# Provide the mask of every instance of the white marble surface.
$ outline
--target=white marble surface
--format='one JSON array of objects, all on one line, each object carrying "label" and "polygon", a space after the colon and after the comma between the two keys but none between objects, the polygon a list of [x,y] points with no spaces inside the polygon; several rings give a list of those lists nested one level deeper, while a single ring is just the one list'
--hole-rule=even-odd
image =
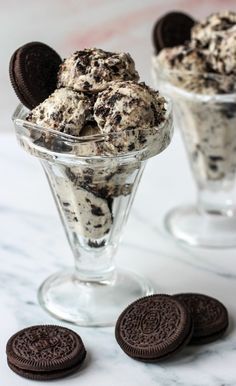
[{"label": "white marble surface", "polygon": [[[145,364],[132,360],[121,351],[115,340],[113,328],[84,328],[67,325],[77,330],[83,339],[88,351],[88,357],[82,371],[66,379],[57,381],[59,385],[106,386],[236,386],[236,331],[234,326],[236,318],[235,292],[236,288],[236,250],[209,251],[194,249],[185,249],[168,238],[161,225],[164,213],[175,204],[194,199],[194,188],[187,165],[179,133],[176,133],[171,145],[164,153],[149,161],[139,188],[125,232],[124,238],[117,255],[117,263],[147,276],[154,284],[158,292],[171,293],[182,291],[198,291],[217,297],[225,303],[228,308],[231,320],[228,334],[222,339],[214,343],[200,347],[186,348],[177,358],[158,364]],[[39,285],[45,277],[64,266],[72,264],[73,260],[56,211],[44,174],[38,161],[25,153],[17,144],[14,136],[3,134],[0,141],[0,174],[1,178],[0,201],[0,329],[0,386],[23,386],[37,384],[19,377],[8,369],[5,354],[5,345],[8,338],[17,330],[33,324],[44,323],[55,323],[54,319],[47,315],[37,304],[36,292]]]},{"label": "white marble surface", "polygon": [[[116,343],[112,328],[97,329],[73,327],[82,336],[89,354],[82,371],[71,377],[57,382],[58,385],[76,386],[236,386],[236,335],[233,322],[236,318],[235,292],[236,288],[236,250],[208,251],[193,249],[183,249],[166,236],[162,227],[163,214],[174,205],[194,199],[194,186],[187,166],[182,144],[177,133],[169,149],[149,162],[142,179],[117,257],[117,263],[147,276],[154,284],[158,292],[169,293],[184,291],[195,291],[207,293],[221,299],[229,309],[231,320],[229,332],[224,339],[206,346],[185,349],[181,355],[170,361],[152,365],[139,363],[125,356]],[[0,386],[30,386],[36,383],[19,377],[9,370],[6,363],[5,348],[6,341],[17,330],[33,324],[56,322],[37,305],[36,291],[43,279],[65,265],[74,264],[43,172],[39,163],[20,149],[13,135],[0,135],[0,311]],[[16,104],[16,97],[9,84],[8,71],[9,59],[15,48],[31,40],[43,41],[52,46],[64,56],[77,49],[87,46],[98,46],[110,50],[128,50],[135,60],[142,79],[150,83],[151,29],[158,16],[171,9],[183,9],[198,18],[218,9],[236,9],[236,0],[191,0],[42,0],[38,2],[30,0],[1,0],[0,24],[1,57],[0,66],[1,95],[0,116],[0,133],[13,131],[9,118]]]}]

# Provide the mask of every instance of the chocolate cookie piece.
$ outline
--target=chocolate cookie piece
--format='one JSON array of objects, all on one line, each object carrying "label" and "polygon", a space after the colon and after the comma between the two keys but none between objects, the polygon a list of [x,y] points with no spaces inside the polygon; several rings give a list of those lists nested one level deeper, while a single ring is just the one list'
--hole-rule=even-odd
[{"label": "chocolate cookie piece", "polygon": [[184,42],[190,40],[191,34],[191,29],[195,23],[194,19],[190,16],[184,13],[180,12],[169,12],[159,19],[157,21],[154,26],[152,36],[153,40],[153,44],[157,55],[163,48],[169,47],[173,47],[184,44]]},{"label": "chocolate cookie piece", "polygon": [[31,109],[35,107],[45,100],[56,88],[57,80],[57,72],[62,61],[59,55],[51,48],[45,44],[38,42],[31,42],[22,46],[15,51],[11,58],[9,68],[10,79],[16,94],[20,100],[27,108]]},{"label": "chocolate cookie piece", "polygon": [[192,315],[194,326],[193,335],[190,344],[200,344],[209,343],[219,338],[224,334],[228,327],[229,321],[228,317],[228,313],[225,307],[221,302],[216,299],[206,295],[193,293],[185,293],[181,294],[174,295],[174,298],[180,301],[187,306]]},{"label": "chocolate cookie piece", "polygon": [[124,352],[132,358],[148,362],[155,362],[164,359],[173,355],[183,348],[189,341],[192,335],[192,321],[190,313],[185,305],[172,297],[168,295],[152,295],[140,299],[134,302],[127,307],[118,318],[115,329],[116,340]]},{"label": "chocolate cookie piece", "polygon": [[32,379],[45,380],[63,377],[77,370],[84,360],[86,355],[86,351],[80,336],[71,330],[60,326],[50,325],[40,325],[27,328],[20,331],[13,335],[9,340],[6,347],[7,358],[9,367],[18,374],[24,377]]}]

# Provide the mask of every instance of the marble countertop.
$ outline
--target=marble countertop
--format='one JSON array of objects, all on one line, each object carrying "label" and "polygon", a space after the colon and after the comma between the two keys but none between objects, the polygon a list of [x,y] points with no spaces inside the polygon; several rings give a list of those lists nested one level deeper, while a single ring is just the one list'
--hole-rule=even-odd
[{"label": "marble countertop", "polygon": [[[9,337],[18,330],[33,324],[58,323],[41,309],[37,302],[37,288],[46,277],[65,266],[73,265],[73,260],[46,179],[38,161],[21,150],[13,134],[1,134],[13,131],[9,118],[16,104],[16,97],[9,84],[8,69],[9,58],[17,47],[29,41],[38,40],[49,44],[64,56],[79,48],[96,46],[109,50],[129,51],[134,58],[142,79],[151,85],[150,70],[150,57],[152,52],[151,35],[152,26],[159,16],[171,9],[183,9],[198,18],[220,9],[236,9],[235,0],[190,0],[43,0],[36,2],[29,0],[1,2],[0,26],[1,46],[0,77],[1,82],[0,129],[0,292],[1,327],[0,346],[0,386],[29,386],[37,384],[19,377],[9,370],[6,363],[5,346]],[[125,355],[115,341],[113,328],[84,328],[67,325],[79,332],[87,348],[88,357],[82,371],[66,379],[56,381],[58,385],[76,386],[236,386],[236,331],[234,327],[236,316],[235,292],[236,288],[236,250],[211,251],[185,248],[177,244],[166,235],[162,225],[165,213],[171,208],[180,203],[194,200],[195,190],[187,164],[182,142],[177,131],[170,147],[162,154],[149,161],[143,176],[117,256],[117,264],[142,274],[152,281],[158,293],[171,293],[185,291],[202,292],[216,297],[223,301],[228,308],[231,320],[228,333],[223,339],[205,346],[185,349],[181,355],[169,361],[153,365],[136,362]]]},{"label": "marble countertop", "polygon": [[[236,250],[210,250],[188,249],[178,245],[166,235],[162,225],[164,215],[169,208],[182,202],[194,200],[195,190],[187,164],[180,136],[177,131],[172,142],[165,152],[149,161],[143,176],[117,256],[117,264],[128,268],[147,276],[153,283],[158,293],[171,293],[183,291],[197,291],[217,297],[227,305],[230,316],[230,327],[226,336],[217,342],[197,347],[189,347],[176,357],[160,364],[144,364],[133,360],[124,354],[115,341],[113,328],[85,328],[67,325],[80,333],[88,350],[88,359],[80,372],[66,379],[57,381],[57,385],[140,386],[236,386],[236,330],[234,326],[236,318],[235,292],[236,288]],[[36,292],[39,285],[48,275],[65,266],[74,264],[44,174],[38,161],[24,152],[18,145],[13,134],[3,134],[0,141],[0,172],[1,178],[0,201],[0,303],[1,311],[0,326],[1,330],[0,345],[0,386],[34,385],[35,383],[19,377],[9,370],[6,363],[5,348],[6,341],[17,330],[33,324],[58,323],[41,309],[37,303]]]}]

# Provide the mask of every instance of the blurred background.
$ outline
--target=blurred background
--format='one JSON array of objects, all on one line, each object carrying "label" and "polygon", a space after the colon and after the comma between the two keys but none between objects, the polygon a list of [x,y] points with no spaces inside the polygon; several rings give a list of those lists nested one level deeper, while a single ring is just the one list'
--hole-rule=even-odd
[{"label": "blurred background", "polygon": [[43,41],[58,51],[63,58],[77,49],[95,46],[109,50],[130,52],[136,62],[136,66],[141,75],[141,79],[151,85],[152,81],[150,73],[150,60],[153,49],[151,38],[152,27],[157,19],[164,13],[170,10],[182,10],[191,14],[197,18],[201,18],[216,10],[227,9],[236,10],[236,0],[110,0],[0,0],[0,45],[1,49],[0,62],[0,133],[13,130],[10,118],[18,101],[9,83],[8,66],[11,55],[20,45],[30,41]]}]

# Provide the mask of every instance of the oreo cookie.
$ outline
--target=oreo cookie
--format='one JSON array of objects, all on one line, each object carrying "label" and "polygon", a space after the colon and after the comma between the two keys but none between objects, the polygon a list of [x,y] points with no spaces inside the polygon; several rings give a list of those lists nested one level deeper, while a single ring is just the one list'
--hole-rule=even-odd
[{"label": "oreo cookie", "polygon": [[9,66],[9,73],[11,82],[15,92],[19,99],[27,108],[32,109],[42,102],[56,89],[57,79],[57,72],[62,61],[59,55],[50,47],[45,44],[38,42],[31,42],[22,46],[15,51],[11,58]]},{"label": "oreo cookie", "polygon": [[14,372],[23,377],[36,380],[50,380],[64,377],[76,371],[82,364],[86,356],[86,351],[82,340],[78,334],[71,330],[60,326],[50,325],[39,325],[26,328],[18,332],[10,338],[7,344],[6,349],[8,365]]},{"label": "oreo cookie", "polygon": [[162,18],[158,19],[153,28],[152,38],[156,53],[157,54],[164,48],[169,47],[173,47],[184,44],[186,41],[190,40],[191,34],[191,29],[195,23],[194,19],[190,16],[184,13],[180,12],[172,12],[165,14]]},{"label": "oreo cookie", "polygon": [[190,344],[203,344],[212,342],[220,338],[226,331],[228,327],[229,323],[228,313],[226,308],[221,302],[216,299],[206,295],[193,293],[185,293],[181,294],[174,295],[174,298],[186,305],[191,313],[194,325],[193,335]]},{"label": "oreo cookie", "polygon": [[169,295],[152,295],[140,299],[134,302],[127,307],[118,318],[115,329],[116,340],[124,352],[129,356],[135,359],[147,362],[156,362],[176,354],[180,350],[189,342],[192,336],[193,326],[191,316],[186,305]]}]

